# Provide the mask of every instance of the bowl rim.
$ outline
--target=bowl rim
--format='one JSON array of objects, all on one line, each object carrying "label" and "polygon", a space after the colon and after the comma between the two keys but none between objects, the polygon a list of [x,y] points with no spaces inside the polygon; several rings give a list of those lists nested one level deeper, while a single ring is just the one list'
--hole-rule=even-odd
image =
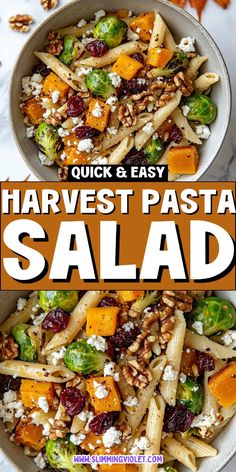
[{"label": "bowl rim", "polygon": [[[205,27],[196,20],[190,13],[167,0],[155,0],[158,2],[186,17],[189,22],[194,24],[195,27],[199,29],[202,34],[209,42],[223,70],[226,89],[226,111],[224,119],[225,129],[220,141],[218,148],[210,160],[206,162],[202,169],[197,177],[194,175],[186,181],[190,182],[199,181],[214,162],[222,147],[229,127],[232,109],[232,88],[229,74],[227,66],[222,54],[217,44]],[[39,25],[31,34],[18,55],[10,78],[9,97],[9,117],[11,130],[17,147],[24,161],[34,176],[40,181],[50,181],[40,175],[24,152],[19,140],[12,112],[13,106],[14,106],[12,94],[15,78],[17,71],[18,65],[29,44],[34,36],[51,21],[51,19],[55,17],[62,12],[68,9],[73,5],[79,2],[83,2],[88,0],[72,0],[72,1],[60,7],[43,21]],[[181,181],[178,178],[177,181]]]}]

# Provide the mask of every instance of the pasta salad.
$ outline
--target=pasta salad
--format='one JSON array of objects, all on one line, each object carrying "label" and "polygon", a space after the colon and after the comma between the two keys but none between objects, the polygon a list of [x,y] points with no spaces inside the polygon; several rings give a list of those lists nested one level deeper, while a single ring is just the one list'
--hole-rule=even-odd
[{"label": "pasta salad", "polygon": [[0,415],[12,442],[23,447],[25,454],[33,457],[38,469],[50,468],[72,472],[84,472],[91,469],[91,465],[73,464],[73,454],[97,455],[155,455],[162,454],[164,463],[159,469],[155,462],[139,466],[133,464],[99,465],[99,471],[106,472],[112,467],[118,472],[134,472],[140,469],[150,472],[176,472],[181,463],[193,472],[197,470],[197,458],[216,456],[217,450],[210,443],[234,415],[236,407],[236,387],[235,336],[236,314],[234,306],[226,300],[204,291],[90,291],[86,292],[68,291],[45,291],[33,292],[28,299],[19,298],[16,311],[0,326]]},{"label": "pasta salad", "polygon": [[196,174],[199,161],[199,150],[204,140],[210,138],[211,133],[209,125],[214,122],[217,116],[217,107],[209,95],[213,85],[219,81],[219,76],[213,72],[200,73],[200,68],[208,60],[207,56],[201,56],[196,49],[195,39],[189,36],[177,41],[158,11],[142,13],[136,16],[129,10],[120,10],[112,13],[99,10],[95,15],[95,19],[89,22],[82,18],[76,26],[66,27],[49,33],[44,52],[34,52],[40,62],[33,67],[32,74],[22,79],[22,94],[20,107],[23,113],[26,126],[26,134],[29,139],[34,139],[39,149],[39,159],[43,165],[50,166],[54,164],[58,166],[58,175],[60,180],[68,180],[68,164],[122,164],[127,165],[168,164],[169,180],[174,180],[183,174]]}]

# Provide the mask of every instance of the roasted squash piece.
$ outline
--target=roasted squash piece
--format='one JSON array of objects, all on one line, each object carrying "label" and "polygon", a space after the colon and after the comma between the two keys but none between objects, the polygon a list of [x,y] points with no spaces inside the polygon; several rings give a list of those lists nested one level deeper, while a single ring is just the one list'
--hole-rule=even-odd
[{"label": "roasted squash piece", "polygon": [[97,307],[93,308],[89,308],[87,311],[87,320],[86,331],[89,336],[92,335],[109,336],[114,335],[116,329],[117,321],[117,316],[119,312],[119,307]]},{"label": "roasted squash piece", "polygon": [[44,447],[46,440],[45,436],[42,435],[43,427],[44,426],[40,425],[39,426],[29,422],[26,422],[25,419],[21,419],[17,425],[14,436],[14,442],[18,445],[27,446],[32,449],[39,451]]},{"label": "roasted squash piece", "polygon": [[119,296],[120,300],[122,303],[129,302],[133,301],[140,297],[144,296],[144,291],[142,290],[138,291],[121,291],[119,292]]},{"label": "roasted squash piece", "polygon": [[198,166],[199,158],[197,150],[195,146],[180,146],[178,147],[172,147],[168,152],[167,160],[168,164],[168,169],[170,173],[181,174],[195,174]]},{"label": "roasted squash piece", "polygon": [[89,452],[91,452],[98,448],[103,444],[102,441],[102,436],[97,435],[91,432],[89,432],[84,440],[81,444],[81,447],[85,450]]},{"label": "roasted squash piece", "polygon": [[40,382],[26,379],[22,379],[20,389],[21,398],[23,403],[25,407],[32,408],[38,405],[38,401],[40,397],[45,397],[49,405],[53,405],[54,391],[53,382]]},{"label": "roasted squash piece", "polygon": [[172,50],[164,48],[151,48],[148,53],[147,63],[153,67],[164,68],[171,59],[172,58],[174,53]]},{"label": "roasted squash piece", "polygon": [[227,408],[236,403],[236,362],[231,362],[224,368],[217,372],[212,376],[210,378],[208,384],[209,389],[210,393],[214,396],[220,405]]},{"label": "roasted squash piece", "polygon": [[111,472],[112,469],[112,472],[127,472],[127,465],[125,464],[120,463],[115,464],[115,463],[111,465],[108,463],[104,463],[99,466],[99,471],[102,472]]},{"label": "roasted squash piece", "polygon": [[32,98],[23,103],[24,104],[20,107],[23,112],[28,118],[33,125],[36,125],[41,123],[43,118],[43,115],[45,111],[46,110],[42,107],[41,102],[38,98]]},{"label": "roasted squash piece", "polygon": [[[86,385],[87,390],[91,398],[91,402],[96,412],[98,413],[114,411],[121,411],[121,404],[120,395],[117,387],[113,378],[114,377],[95,377],[87,380]],[[97,388],[103,387],[107,391],[107,395],[103,398],[99,398],[96,396]]]},{"label": "roasted squash piece", "polygon": [[60,95],[59,96],[59,102],[62,102],[69,90],[69,86],[58,77],[55,73],[51,72],[46,78],[43,85],[43,91],[46,95],[51,96],[53,92],[58,91]]},{"label": "roasted squash piece", "polygon": [[110,112],[110,106],[105,103],[101,100],[97,99],[91,99],[89,106],[88,112],[87,114],[86,125],[90,126],[100,131],[101,132],[103,132],[107,126],[109,118]]},{"label": "roasted squash piece", "polygon": [[79,152],[76,147],[68,147],[70,148],[66,148],[64,151],[67,156],[63,161],[63,165],[67,166],[70,165],[76,165],[87,164],[88,162],[88,156],[83,153]]},{"label": "roasted squash piece", "polygon": [[126,54],[121,54],[117,60],[114,64],[112,68],[112,71],[116,73],[121,77],[126,80],[131,80],[143,66],[143,64],[132,58]]},{"label": "roasted squash piece", "polygon": [[144,41],[148,41],[150,40],[153,29],[155,17],[154,12],[150,12],[148,13],[143,13],[139,15],[133,20],[132,20],[130,24],[130,28],[139,35],[140,39]]}]

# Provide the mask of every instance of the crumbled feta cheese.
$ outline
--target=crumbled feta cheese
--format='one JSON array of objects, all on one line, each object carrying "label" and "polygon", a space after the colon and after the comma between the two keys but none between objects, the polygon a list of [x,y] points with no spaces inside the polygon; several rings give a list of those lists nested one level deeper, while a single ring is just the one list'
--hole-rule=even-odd
[{"label": "crumbled feta cheese", "polygon": [[58,361],[64,358],[66,350],[65,346],[64,348],[63,346],[59,351],[55,351],[51,353],[48,359],[52,365],[58,365]]},{"label": "crumbled feta cheese", "polygon": [[86,152],[88,153],[92,150],[94,146],[92,141],[93,140],[89,138],[87,139],[83,139],[79,142],[78,147],[78,151],[82,152]]},{"label": "crumbled feta cheese", "polygon": [[101,156],[99,156],[91,162],[91,164],[96,165],[106,165],[108,162],[108,158]]},{"label": "crumbled feta cheese", "polygon": [[94,416],[92,412],[91,411],[87,411],[87,422],[84,428],[85,430],[85,432],[89,432],[90,430],[89,424],[91,420],[92,420]]},{"label": "crumbled feta cheese", "polygon": [[92,420],[91,419],[91,412],[87,410],[84,410],[78,414],[77,417],[82,421],[86,421],[88,419]]},{"label": "crumbled feta cheese", "polygon": [[106,339],[101,336],[93,335],[87,339],[87,343],[92,346],[96,348],[99,351],[105,352],[107,348],[107,344]]},{"label": "crumbled feta cheese", "polygon": [[182,50],[184,52],[195,52],[195,38],[191,37],[185,37],[183,38],[182,38],[178,46],[178,48]]},{"label": "crumbled feta cheese", "polygon": [[22,93],[28,96],[32,96],[30,95],[37,97],[40,95],[42,88],[42,82],[43,78],[41,74],[34,74],[31,76],[27,76],[22,79]]},{"label": "crumbled feta cheese", "polygon": [[103,444],[105,447],[110,448],[114,445],[120,444],[121,442],[122,433],[112,426],[106,431],[102,438],[103,442]]},{"label": "crumbled feta cheese", "polygon": [[133,15],[133,13],[130,9],[128,12],[128,17],[132,17]]},{"label": "crumbled feta cheese", "polygon": [[91,73],[92,69],[91,67],[86,68],[84,67],[80,67],[76,72],[78,77],[85,76],[83,75],[88,75],[89,73],[90,71]]},{"label": "crumbled feta cheese", "polygon": [[25,298],[22,298],[20,297],[17,302],[17,309],[18,311],[22,311],[25,308],[27,301]]},{"label": "crumbled feta cheese", "polygon": [[213,424],[218,425],[217,416],[213,409],[212,409],[209,415],[202,413],[196,416],[193,421],[191,425],[191,428],[195,428],[193,427],[200,428],[210,428]]},{"label": "crumbled feta cheese", "polygon": [[95,389],[95,393],[94,391],[95,396],[99,399],[102,399],[107,397],[109,392],[108,391],[103,385],[98,382],[94,380],[93,384]]},{"label": "crumbled feta cheese", "polygon": [[26,137],[30,139],[32,139],[35,135],[35,127],[33,126],[29,127],[27,127],[26,130]]},{"label": "crumbled feta cheese", "polygon": [[97,102],[96,102],[94,107],[92,111],[92,115],[95,117],[99,117],[98,118],[102,116],[103,112],[101,107],[99,103]]},{"label": "crumbled feta cheese", "polygon": [[203,335],[203,323],[200,321],[196,321],[192,324],[192,328],[200,335]]},{"label": "crumbled feta cheese", "polygon": [[41,415],[41,414],[42,413],[37,410],[36,410],[31,413],[30,414],[31,419],[31,423],[37,426],[41,425],[42,424],[40,419]]},{"label": "crumbled feta cheese", "polygon": [[82,433],[77,433],[79,434],[71,434],[70,436],[70,440],[73,444],[78,445],[80,445],[84,440],[85,438],[86,440],[86,435]]},{"label": "crumbled feta cheese", "polygon": [[175,380],[177,377],[177,373],[171,365],[167,365],[164,370],[163,375],[163,380],[170,381]]},{"label": "crumbled feta cheese", "polygon": [[38,400],[38,404],[39,408],[43,410],[45,412],[43,413],[48,413],[49,409],[49,405],[46,397],[44,396],[40,396]]},{"label": "crumbled feta cheese", "polygon": [[187,116],[190,110],[190,107],[187,105],[183,105],[182,108],[182,112],[185,117]]},{"label": "crumbled feta cheese", "polygon": [[58,128],[58,133],[60,137],[64,137],[69,135],[70,134],[69,131],[61,127]]},{"label": "crumbled feta cheese", "polygon": [[81,28],[82,27],[86,25],[87,23],[88,22],[84,19],[81,19],[77,25],[77,27]]},{"label": "crumbled feta cheese", "polygon": [[118,133],[118,129],[113,126],[107,128],[107,132],[112,135],[117,135]]},{"label": "crumbled feta cheese", "polygon": [[130,451],[131,454],[137,454],[141,453],[138,451],[145,451],[149,446],[149,442],[147,438],[148,437],[143,436],[139,438],[136,438],[132,447]]},{"label": "crumbled feta cheese", "polygon": [[120,86],[121,82],[121,78],[118,74],[114,72],[110,72],[108,75],[111,81],[113,86],[117,88],[118,87]]},{"label": "crumbled feta cheese", "polygon": [[50,433],[51,429],[51,425],[52,426],[50,422],[49,424],[49,421],[45,423],[43,429],[42,433],[43,435],[48,437]]},{"label": "crumbled feta cheese", "polygon": [[139,35],[131,30],[132,29],[128,28],[127,35],[127,39],[130,41],[135,41],[140,39]]},{"label": "crumbled feta cheese", "polygon": [[181,383],[185,383],[187,378],[187,377],[182,371],[179,376],[179,379]]},{"label": "crumbled feta cheese", "polygon": [[146,79],[142,78],[137,78],[137,83],[140,85],[145,85],[146,83]]},{"label": "crumbled feta cheese", "polygon": [[97,11],[96,11],[94,15],[95,15],[95,20],[96,22],[100,20],[102,18],[106,16],[106,12],[102,9],[101,9]]},{"label": "crumbled feta cheese", "polygon": [[10,390],[6,392],[5,392],[3,397],[3,401],[6,403],[13,402],[17,400],[17,395],[15,391],[11,390]]},{"label": "crumbled feta cheese", "polygon": [[116,382],[119,382],[120,379],[118,371],[116,374],[115,369],[115,364],[114,362],[110,362],[106,364],[105,363],[104,370],[104,377],[109,376],[113,377]]},{"label": "crumbled feta cheese", "polygon": [[111,107],[111,111],[112,113],[116,111],[116,103],[118,100],[119,99],[115,96],[112,96],[108,98],[106,102],[106,104],[107,104]]},{"label": "crumbled feta cheese", "polygon": [[38,156],[42,165],[45,166],[52,166],[54,163],[55,162],[47,158],[47,156],[40,151],[39,150]]},{"label": "crumbled feta cheese", "polygon": [[130,321],[126,323],[125,322],[122,326],[122,329],[127,332],[134,328],[134,323]]},{"label": "crumbled feta cheese", "polygon": [[47,464],[41,451],[34,459],[34,461],[37,467],[41,470],[45,469],[47,465]]},{"label": "crumbled feta cheese", "polygon": [[52,95],[52,101],[54,104],[58,102],[60,96],[60,92],[56,90],[54,92],[53,90],[51,97]]},{"label": "crumbled feta cheese", "polygon": [[23,405],[21,400],[17,400],[17,393],[11,390],[8,391],[3,394],[3,398],[0,402],[0,418],[2,418],[3,422],[14,422],[14,418],[21,418],[24,412]]},{"label": "crumbled feta cheese", "polygon": [[190,349],[188,347],[186,350],[186,353],[190,353]]},{"label": "crumbled feta cheese", "polygon": [[125,405],[131,407],[136,406],[138,403],[138,401],[136,397],[128,396],[128,398],[122,403]]},{"label": "crumbled feta cheese", "polygon": [[42,313],[39,315],[34,317],[33,324],[35,326],[39,326],[41,323],[42,325],[42,323],[47,315],[47,313]]},{"label": "crumbled feta cheese", "polygon": [[232,348],[235,348],[236,346],[236,330],[228,330],[223,334],[222,338],[221,338],[224,344],[224,345],[229,346]]},{"label": "crumbled feta cheese", "polygon": [[148,134],[152,134],[154,131],[154,127],[152,122],[149,122],[147,123],[143,126],[142,131]]},{"label": "crumbled feta cheese", "polygon": [[210,137],[211,133],[211,132],[208,126],[203,124],[198,124],[195,129],[196,133],[200,139],[204,139],[206,140]]}]

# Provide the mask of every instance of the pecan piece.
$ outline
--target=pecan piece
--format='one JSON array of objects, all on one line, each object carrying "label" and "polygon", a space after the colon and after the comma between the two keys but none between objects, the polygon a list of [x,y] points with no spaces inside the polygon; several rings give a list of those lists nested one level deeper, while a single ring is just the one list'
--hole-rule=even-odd
[{"label": "pecan piece", "polygon": [[177,73],[174,78],[174,82],[179,91],[185,96],[187,97],[191,95],[191,94],[194,90],[193,84],[191,79],[186,75],[185,75],[183,71],[182,70],[181,72]]},{"label": "pecan piece", "polygon": [[142,365],[138,363],[138,361],[134,359],[127,362],[127,365],[123,367],[122,371],[124,376],[126,380],[129,385],[134,386],[140,389],[145,388],[149,383],[152,379],[152,373],[146,368]]},{"label": "pecan piece", "polygon": [[9,22],[9,26],[12,30],[20,32],[28,32],[29,30],[29,25],[34,21],[32,16],[31,15],[23,14],[16,14],[18,15],[11,16],[8,21]]},{"label": "pecan piece", "polygon": [[59,34],[60,33],[50,32],[49,31],[48,38],[49,43],[45,48],[46,52],[56,56],[60,54],[63,49],[63,41]]},{"label": "pecan piece", "polygon": [[136,125],[137,121],[137,116],[134,109],[134,105],[130,103],[125,103],[127,104],[121,104],[118,109],[118,118],[120,122],[121,122],[123,126],[128,127]]},{"label": "pecan piece", "polygon": [[43,8],[47,11],[51,9],[56,8],[57,4],[58,4],[58,0],[40,0],[40,2]]},{"label": "pecan piece", "polygon": [[69,429],[65,423],[64,421],[55,419],[52,426],[51,431],[50,429],[49,439],[55,440],[58,438],[63,438],[68,434],[69,430]]},{"label": "pecan piece", "polygon": [[19,354],[19,351],[18,346],[15,342],[13,337],[1,332],[0,335],[0,361],[8,360],[17,358]]},{"label": "pecan piece", "polygon": [[131,355],[136,354],[137,357],[139,362],[147,365],[149,364],[151,356],[152,356],[152,345],[156,338],[155,336],[151,336],[147,331],[144,331],[138,335],[136,339],[133,343],[128,349],[127,354]]},{"label": "pecan piece", "polygon": [[162,296],[162,301],[167,307],[178,309],[184,312],[190,312],[192,309],[192,304],[193,300],[191,296],[189,295],[187,291],[178,291],[164,290]]}]

